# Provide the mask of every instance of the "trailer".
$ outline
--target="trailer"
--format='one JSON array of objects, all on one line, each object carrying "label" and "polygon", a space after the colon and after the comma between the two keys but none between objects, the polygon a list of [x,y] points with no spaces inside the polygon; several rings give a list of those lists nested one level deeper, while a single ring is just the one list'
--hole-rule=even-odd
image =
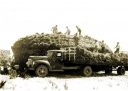
[{"label": "trailer", "polygon": [[104,71],[105,71],[106,74],[111,74],[113,70],[116,70],[118,75],[124,75],[125,73],[125,68],[127,68],[128,66],[128,60],[124,62],[120,61],[115,63],[114,61],[104,60],[106,61],[100,61],[96,62],[98,61],[89,60],[85,60],[85,58],[81,59],[79,59],[78,55],[77,57],[76,47],[69,47],[65,48],[61,48],[60,50],[48,50],[47,52],[47,56],[29,56],[28,61],[26,63],[28,70],[33,70],[37,76],[41,77],[45,77],[50,73],[48,72],[55,71],[60,71],[73,70],[78,72],[87,77],[91,76],[93,72]]}]

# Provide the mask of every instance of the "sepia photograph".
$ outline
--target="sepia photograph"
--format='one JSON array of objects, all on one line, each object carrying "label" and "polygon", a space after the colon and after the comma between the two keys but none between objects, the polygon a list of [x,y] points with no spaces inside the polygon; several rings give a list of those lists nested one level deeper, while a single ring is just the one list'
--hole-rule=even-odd
[{"label": "sepia photograph", "polygon": [[0,91],[39,91],[47,90],[49,91],[56,90],[83,91],[128,91],[128,26],[128,0],[0,0]]}]

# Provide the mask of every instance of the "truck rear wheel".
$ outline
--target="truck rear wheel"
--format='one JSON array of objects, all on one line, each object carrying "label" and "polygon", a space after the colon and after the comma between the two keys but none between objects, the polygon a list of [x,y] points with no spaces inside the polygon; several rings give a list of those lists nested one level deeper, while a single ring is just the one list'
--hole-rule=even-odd
[{"label": "truck rear wheel", "polygon": [[35,72],[37,76],[42,77],[46,77],[48,74],[48,70],[47,66],[43,65],[39,65],[36,69]]},{"label": "truck rear wheel", "polygon": [[125,73],[125,68],[123,67],[119,67],[117,70],[117,74],[120,75],[124,75]]},{"label": "truck rear wheel", "polygon": [[86,66],[83,68],[83,72],[82,72],[84,76],[88,77],[92,75],[92,68],[90,66]]}]

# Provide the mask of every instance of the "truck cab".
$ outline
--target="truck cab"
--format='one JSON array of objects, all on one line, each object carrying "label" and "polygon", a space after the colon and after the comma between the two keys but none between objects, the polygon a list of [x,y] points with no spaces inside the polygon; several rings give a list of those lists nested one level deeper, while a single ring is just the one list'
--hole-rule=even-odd
[{"label": "truck cab", "polygon": [[47,52],[47,56],[29,56],[28,61],[27,60],[26,64],[28,68],[28,70],[34,70],[36,75],[40,77],[44,77],[47,76],[49,71],[60,71],[64,70],[62,69],[64,64],[63,60],[64,62],[64,53],[67,51],[63,50],[50,50]]}]

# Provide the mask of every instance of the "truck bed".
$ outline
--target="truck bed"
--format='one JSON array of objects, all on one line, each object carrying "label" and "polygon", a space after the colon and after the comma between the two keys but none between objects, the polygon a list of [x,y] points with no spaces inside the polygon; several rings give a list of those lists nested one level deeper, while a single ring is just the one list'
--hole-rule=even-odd
[{"label": "truck bed", "polygon": [[106,65],[119,66],[128,66],[128,60],[125,60],[121,59],[119,60],[113,59],[114,60],[110,59],[110,60],[102,58],[98,59],[94,58],[89,58],[88,56],[88,58],[83,56],[79,57],[75,57],[74,59],[74,55],[70,55],[70,59],[69,61],[69,57],[67,54],[67,59],[66,57],[65,62],[68,62],[74,64],[88,65]]}]

